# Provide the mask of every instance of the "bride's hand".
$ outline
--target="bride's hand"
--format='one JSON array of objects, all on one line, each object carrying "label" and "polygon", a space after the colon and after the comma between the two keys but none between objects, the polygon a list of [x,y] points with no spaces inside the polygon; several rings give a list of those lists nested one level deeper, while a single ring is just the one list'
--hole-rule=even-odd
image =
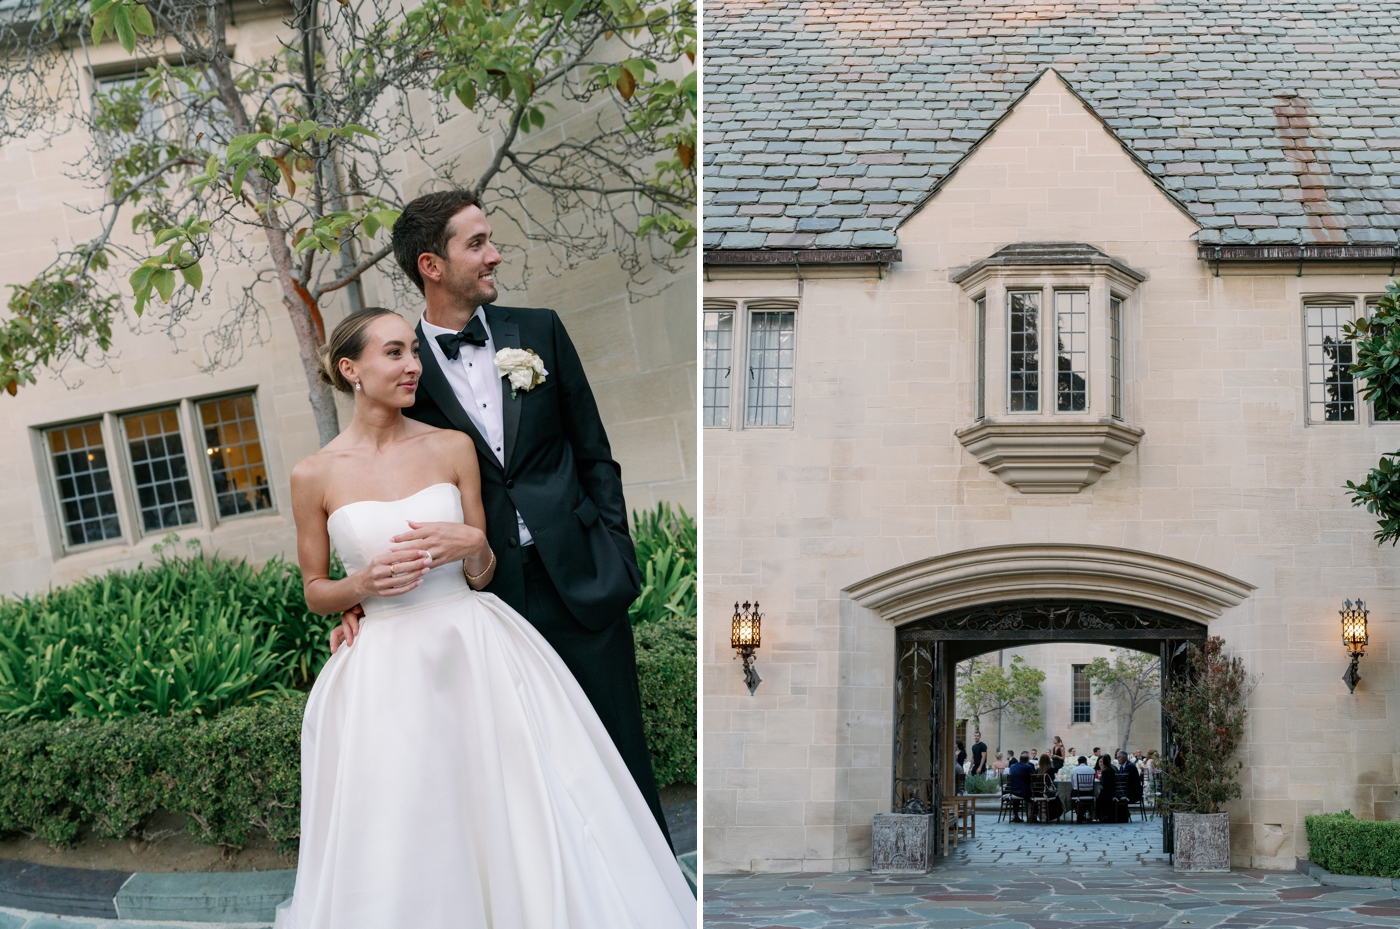
[{"label": "bride's hand", "polygon": [[393,537],[392,542],[395,546],[414,546],[429,550],[434,566],[439,566],[455,561],[470,559],[467,566],[480,569],[485,566],[489,556],[489,544],[483,531],[471,525],[453,522],[422,522],[408,521],[410,530]]},{"label": "bride's hand", "polygon": [[432,554],[425,550],[416,549],[386,552],[374,558],[367,567],[360,572],[360,586],[363,596],[391,597],[407,593],[419,585],[432,564]]}]

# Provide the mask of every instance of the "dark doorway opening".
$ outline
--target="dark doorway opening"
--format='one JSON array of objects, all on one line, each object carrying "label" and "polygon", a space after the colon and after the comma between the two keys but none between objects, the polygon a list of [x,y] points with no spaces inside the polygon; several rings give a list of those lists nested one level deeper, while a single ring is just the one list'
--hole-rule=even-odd
[{"label": "dark doorway opening", "polygon": [[[939,813],[946,795],[952,792],[955,730],[953,680],[956,663],[994,650],[1041,642],[1083,642],[1146,652],[1160,657],[1162,697],[1184,676],[1188,644],[1205,640],[1208,632],[1204,624],[1148,608],[1095,601],[1018,601],[978,606],[940,614],[903,625],[897,629],[895,680],[895,716],[892,785],[894,813]],[[1169,721],[1163,715],[1161,732],[1165,760],[1170,761],[1175,749]],[[1163,817],[1163,852],[1171,852],[1171,817]]]}]

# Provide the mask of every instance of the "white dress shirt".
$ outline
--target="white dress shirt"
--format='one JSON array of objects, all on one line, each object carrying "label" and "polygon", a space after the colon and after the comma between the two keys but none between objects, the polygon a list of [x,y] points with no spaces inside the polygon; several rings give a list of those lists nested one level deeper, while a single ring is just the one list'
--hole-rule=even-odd
[{"label": "white dress shirt", "polygon": [[[487,333],[487,343],[480,347],[464,343],[456,360],[448,359],[436,339],[437,335],[454,334],[458,331],[437,326],[422,318],[421,323],[428,349],[432,352],[459,402],[494,453],[500,464],[504,467],[504,438],[501,377],[494,363],[496,351],[490,329],[483,310],[478,307],[474,316],[480,320]],[[517,521],[521,545],[530,545],[534,540],[517,510]]]}]

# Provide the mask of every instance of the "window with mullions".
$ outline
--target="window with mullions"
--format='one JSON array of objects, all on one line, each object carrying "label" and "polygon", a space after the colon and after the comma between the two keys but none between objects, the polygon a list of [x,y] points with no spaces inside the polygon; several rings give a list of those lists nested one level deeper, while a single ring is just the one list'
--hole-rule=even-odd
[{"label": "window with mullions", "polygon": [[1072,723],[1091,723],[1090,704],[1090,683],[1085,671],[1085,665],[1077,664],[1072,666]]},{"label": "window with mullions", "polygon": [[1031,412],[1039,410],[1039,366],[1040,292],[1013,292],[1008,294],[1009,322],[1008,364],[1009,374],[1008,409],[1012,412]]},{"label": "window with mullions", "polygon": [[705,311],[703,317],[703,425],[726,427],[730,425],[730,382],[733,348],[733,311]]},{"label": "window with mullions", "polygon": [[205,437],[207,459],[219,516],[228,517],[271,509],[273,505],[251,395],[200,402],[198,408]]},{"label": "window with mullions", "polygon": [[198,522],[177,410],[172,409],[124,416],[122,420],[127,439],[132,470],[132,482],[141,514],[144,531],[156,531],[188,525]]},{"label": "window with mullions", "polygon": [[58,496],[59,509],[67,545],[71,547],[120,538],[122,533],[100,423],[95,421],[53,430],[46,433]]},{"label": "window with mullions", "polygon": [[1088,337],[1088,294],[1084,292],[1056,292],[1054,296],[1056,313],[1056,411],[1061,412],[1081,412],[1087,409]]},{"label": "window with mullions", "polygon": [[749,359],[746,426],[792,425],[793,410],[795,313],[791,311],[753,311],[750,316],[748,353]]},{"label": "window with mullions", "polygon": [[1110,376],[1110,410],[1112,418],[1121,420],[1123,416],[1122,349],[1122,299],[1112,296],[1109,303]]},{"label": "window with mullions", "polygon": [[1350,367],[1354,362],[1353,346],[1342,334],[1343,327],[1352,320],[1355,309],[1353,304],[1311,304],[1306,306],[1306,350],[1308,405],[1308,422],[1313,423],[1356,422],[1356,391]]}]

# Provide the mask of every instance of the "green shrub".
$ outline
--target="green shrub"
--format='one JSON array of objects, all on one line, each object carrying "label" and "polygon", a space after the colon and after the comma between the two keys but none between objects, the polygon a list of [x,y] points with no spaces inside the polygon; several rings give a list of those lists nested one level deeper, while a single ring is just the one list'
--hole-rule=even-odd
[{"label": "green shrub", "polygon": [[658,786],[696,782],[697,750],[697,624],[694,617],[674,616],[642,624],[634,628],[637,650],[638,674],[644,724]]},{"label": "green shrub", "polygon": [[1400,878],[1400,822],[1358,820],[1348,810],[1335,814],[1308,815],[1304,821],[1310,848],[1309,859],[1331,873],[1392,878]]},{"label": "green shrub", "polygon": [[965,793],[970,794],[997,794],[1000,790],[1000,784],[996,775],[985,774],[968,776],[965,783]]},{"label": "green shrub", "polygon": [[697,530],[695,521],[680,507],[663,502],[653,511],[633,511],[632,533],[638,564],[642,572],[642,593],[629,609],[629,616],[633,626],[674,616],[697,617]]},{"label": "green shrub", "polygon": [[201,842],[241,848],[251,830],[261,828],[285,850],[295,846],[299,832],[300,725],[306,697],[294,692],[264,705],[231,708],[212,720],[177,717],[139,716],[106,720],[80,719],[29,722],[0,732],[0,833],[29,833],[59,846],[71,844],[85,825],[102,837],[118,839],[138,834],[143,822],[160,809],[187,815],[189,831]]}]

